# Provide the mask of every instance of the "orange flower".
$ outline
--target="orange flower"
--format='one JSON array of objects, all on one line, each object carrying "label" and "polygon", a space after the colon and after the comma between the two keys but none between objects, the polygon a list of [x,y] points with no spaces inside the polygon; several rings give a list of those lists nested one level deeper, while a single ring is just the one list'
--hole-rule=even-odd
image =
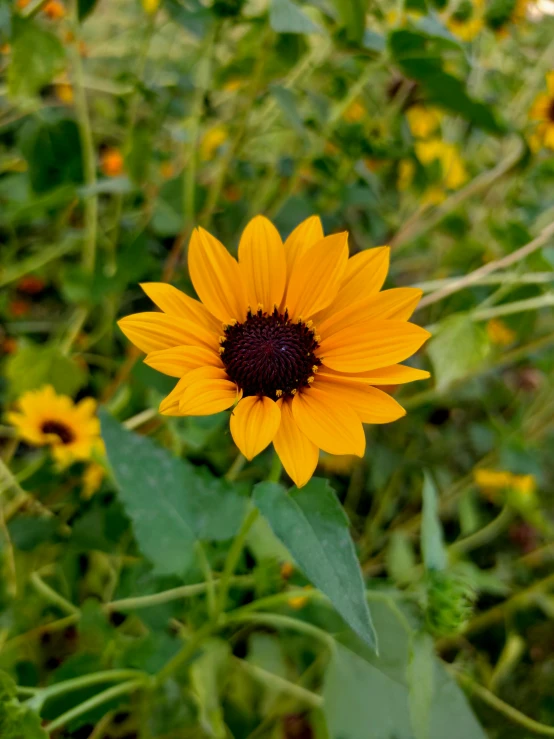
[{"label": "orange flower", "polygon": [[124,170],[124,161],[123,156],[120,150],[116,148],[107,148],[102,152],[100,159],[100,168],[103,174],[108,177],[115,177],[121,175]]},{"label": "orange flower", "polygon": [[27,301],[23,300],[19,300],[15,299],[17,300],[12,300],[9,304],[9,311],[12,316],[17,317],[23,317],[27,315],[30,311],[30,305]]},{"label": "orange flower", "polygon": [[43,279],[33,275],[28,275],[20,279],[17,285],[17,289],[21,292],[26,293],[30,295],[34,295],[42,292],[45,286],[45,282]]},{"label": "orange flower", "polygon": [[49,18],[53,20],[59,20],[65,17],[66,13],[66,10],[63,4],[58,0],[50,0],[46,4],[43,9],[44,14]]}]

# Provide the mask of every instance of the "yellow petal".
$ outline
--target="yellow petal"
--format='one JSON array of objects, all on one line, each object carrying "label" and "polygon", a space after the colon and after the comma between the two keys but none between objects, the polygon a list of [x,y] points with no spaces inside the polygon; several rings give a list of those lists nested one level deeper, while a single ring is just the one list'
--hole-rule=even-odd
[{"label": "yellow petal", "polygon": [[322,375],[318,373],[313,388],[318,389],[326,387],[333,395],[333,400],[341,407],[343,403],[349,405],[356,413],[363,423],[378,424],[393,422],[406,415],[406,411],[388,394],[368,384],[343,382],[340,378]]},{"label": "yellow petal", "polygon": [[430,336],[429,331],[408,322],[390,320],[380,321],[376,320],[365,323],[353,325],[339,331],[332,336],[323,340],[317,352],[318,356],[325,365],[340,372],[356,373],[378,368],[402,361],[415,353]]},{"label": "yellow petal", "polygon": [[331,454],[354,454],[361,457],[365,450],[365,436],[361,422],[355,411],[348,405],[336,402],[332,392],[326,387],[321,386],[297,393],[294,397],[292,403],[292,411],[294,419],[303,433],[318,447]]},{"label": "yellow petal", "polygon": [[548,93],[554,97],[554,70],[550,71],[546,74],[546,81],[547,85]]},{"label": "yellow petal", "polygon": [[281,411],[281,420],[279,428],[273,440],[274,447],[288,475],[299,488],[306,484],[312,476],[317,466],[319,455],[319,448],[301,432],[292,414],[292,402],[288,399],[284,401],[281,399],[276,402]]},{"label": "yellow petal", "polygon": [[274,225],[266,218],[262,216],[257,216],[249,222],[242,234],[238,250],[239,264],[246,288],[249,304],[254,312],[260,304],[267,313],[272,312],[275,306],[279,307],[284,293],[286,278],[286,264],[284,247],[280,236]]},{"label": "yellow petal", "polygon": [[160,372],[173,377],[181,377],[191,370],[196,368],[206,366],[223,367],[219,353],[213,350],[198,346],[177,346],[171,348],[150,352],[144,359],[145,364]]},{"label": "yellow petal", "polygon": [[221,322],[214,318],[204,305],[171,285],[163,283],[141,283],[141,287],[148,297],[165,313],[172,316],[183,318],[199,325],[205,329],[213,332],[218,336],[221,332]]},{"label": "yellow petal", "polygon": [[335,371],[322,365],[319,370],[318,376],[327,376],[340,377],[344,382],[364,383],[368,383],[372,385],[397,385],[419,380],[430,378],[430,373],[426,371],[410,367],[400,364],[395,364],[389,366],[358,373],[354,375],[346,375]]},{"label": "yellow petal", "polygon": [[118,321],[118,325],[130,341],[143,351],[147,353],[180,345],[203,345],[214,350],[218,349],[217,339],[214,334],[207,331],[196,324],[189,321],[162,313],[147,312],[130,315]]},{"label": "yellow petal", "polygon": [[234,319],[240,321],[245,318],[247,309],[247,298],[241,273],[237,262],[219,241],[202,228],[194,229],[190,242],[188,262],[190,276],[196,291],[201,301],[212,314],[221,321],[228,323]]},{"label": "yellow petal", "polygon": [[273,440],[278,430],[281,418],[281,411],[275,402],[266,396],[249,396],[242,399],[234,410],[231,416],[230,427],[231,434],[238,448],[249,461],[266,448]]},{"label": "yellow petal", "polygon": [[335,299],[322,314],[313,317],[318,326],[334,314],[366,298],[379,292],[386,278],[389,266],[390,247],[384,246],[366,250],[351,257],[348,261],[344,277],[339,291]]},{"label": "yellow petal", "polygon": [[290,278],[287,294],[286,303],[291,318],[299,318],[308,319],[315,313],[323,309],[335,299],[345,271],[348,258],[347,232],[325,237],[309,248],[304,255],[297,260],[294,271]]},{"label": "yellow petal", "polygon": [[194,414],[183,413],[180,409],[180,404],[186,390],[192,385],[200,381],[213,381],[228,380],[228,376],[223,368],[210,366],[202,366],[189,371],[182,377],[168,396],[162,400],[159,409],[163,415],[192,415]]},{"label": "yellow petal", "polygon": [[303,221],[294,229],[286,240],[284,246],[286,257],[288,278],[289,280],[298,259],[313,245],[324,238],[324,234],[320,218],[317,216],[311,216]]},{"label": "yellow petal", "polygon": [[421,290],[416,288],[395,288],[375,294],[364,300],[350,305],[321,323],[317,322],[317,331],[324,338],[332,335],[338,331],[354,324],[361,323],[374,319],[391,319],[405,321],[409,319],[423,294]]},{"label": "yellow petal", "polygon": [[[201,379],[189,385],[184,392],[179,403],[179,415],[211,415],[230,408],[238,400],[239,396],[236,385],[228,379]],[[180,382],[186,381],[186,376]]]}]

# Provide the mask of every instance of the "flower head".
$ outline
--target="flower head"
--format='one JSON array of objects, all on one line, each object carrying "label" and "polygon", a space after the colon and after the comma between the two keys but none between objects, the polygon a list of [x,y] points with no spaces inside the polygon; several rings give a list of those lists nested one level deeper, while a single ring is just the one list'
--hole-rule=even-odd
[{"label": "flower head", "polygon": [[406,110],[406,115],[410,129],[414,137],[419,138],[427,138],[435,134],[440,127],[442,115],[440,111],[436,108],[419,105],[415,105]]},{"label": "flower head", "polygon": [[235,443],[249,460],[273,443],[285,469],[299,487],[307,482],[316,468],[320,448],[331,454],[364,454],[366,444],[362,423],[385,423],[399,419],[406,412],[394,399],[374,386],[400,384],[428,377],[427,372],[396,364],[414,354],[428,338],[430,333],[408,321],[422,294],[415,288],[398,288],[379,293],[388,271],[389,248],[374,248],[348,258],[347,233],[324,236],[319,218],[312,217],[301,223],[283,243],[276,229],[265,217],[257,216],[245,227],[236,261],[219,241],[201,228],[194,231],[189,246],[189,272],[200,302],[165,284],[151,283],[141,286],[163,313],[147,312],[126,317],[118,323],[125,335],[146,354],[146,364],[179,380],[174,390],[162,401],[160,412],[169,415],[206,415],[233,408],[229,425]]},{"label": "flower head", "polygon": [[547,91],[538,95],[535,100],[529,114],[531,119],[537,121],[537,125],[530,142],[532,149],[537,150],[543,146],[554,150],[554,70],[547,74],[546,80],[547,84]]},{"label": "flower head", "polygon": [[100,168],[103,174],[108,177],[116,177],[122,174],[124,170],[124,159],[120,150],[116,148],[108,148],[102,152],[100,159]]},{"label": "flower head", "polygon": [[48,385],[40,389],[26,392],[17,401],[18,410],[8,414],[8,419],[17,429],[22,439],[28,443],[37,446],[49,445],[56,460],[62,467],[77,461],[90,460],[94,452],[102,449],[99,420],[95,415],[96,403],[92,398],[86,398],[75,404],[70,397],[57,394],[52,386]]},{"label": "flower head", "polygon": [[483,0],[462,0],[456,7],[455,11],[447,18],[447,28],[456,36],[463,41],[469,42],[475,38],[484,27],[483,7],[484,5]]}]

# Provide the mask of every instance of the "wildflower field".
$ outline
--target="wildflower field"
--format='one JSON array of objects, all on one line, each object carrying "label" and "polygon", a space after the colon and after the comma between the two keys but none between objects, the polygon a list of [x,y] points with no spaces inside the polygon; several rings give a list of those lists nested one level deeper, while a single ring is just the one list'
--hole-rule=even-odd
[{"label": "wildflower field", "polygon": [[554,733],[554,2],[544,0],[0,0],[0,739],[529,739]]}]

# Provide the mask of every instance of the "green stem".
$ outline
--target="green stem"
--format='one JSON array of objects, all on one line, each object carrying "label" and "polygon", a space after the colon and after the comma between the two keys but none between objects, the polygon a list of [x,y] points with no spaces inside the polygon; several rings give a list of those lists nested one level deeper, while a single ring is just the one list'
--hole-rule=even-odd
[{"label": "green stem", "polygon": [[42,689],[35,689],[32,697],[26,704],[35,710],[40,711],[45,702],[51,698],[87,687],[108,682],[144,678],[145,674],[138,670],[128,669],[116,669],[114,670],[101,671],[57,683]]},{"label": "green stem", "polygon": [[216,627],[211,621],[195,632],[181,650],[170,660],[166,664],[160,671],[155,679],[160,683],[164,681],[178,670],[184,664],[191,658],[200,645],[203,640],[212,634]]},{"label": "green stem", "polygon": [[268,482],[279,482],[282,470],[282,464],[276,452],[273,455],[270,471],[267,478],[266,478]]},{"label": "green stem", "polygon": [[311,588],[296,588],[290,590],[262,598],[256,600],[231,612],[229,615],[234,618],[241,615],[251,613],[263,609],[270,609],[274,607],[286,604],[290,599],[302,597],[308,599],[327,600],[326,596],[318,590]]},{"label": "green stem", "polygon": [[217,613],[222,613],[225,608],[232,577],[237,565],[249,532],[259,515],[258,508],[252,507],[247,514],[240,529],[231,546],[226,559],[220,583],[220,588],[216,605]]},{"label": "green stem", "polygon": [[95,152],[88,106],[85,89],[83,67],[79,47],[80,35],[78,17],[78,5],[77,0],[73,0],[73,31],[75,40],[72,46],[72,62],[73,66],[76,116],[81,140],[85,186],[89,191],[85,197],[85,237],[82,255],[82,265],[86,272],[93,273],[95,265],[96,253],[98,205],[98,195],[96,191],[96,171]]},{"label": "green stem", "polygon": [[[105,605],[105,609],[109,611],[124,611],[145,608],[155,606],[175,600],[183,599],[204,593],[208,590],[208,586],[207,581],[195,584],[182,586],[157,593],[149,595],[133,597],[113,601]],[[248,588],[252,586],[254,581],[253,576],[238,576],[231,578],[231,584],[236,587],[244,587]],[[220,580],[214,579],[213,582],[214,587],[220,586]]]},{"label": "green stem", "polygon": [[232,464],[228,471],[225,475],[225,479],[230,482],[234,482],[242,470],[247,460],[242,453],[239,453]]},{"label": "green stem", "polygon": [[449,552],[460,553],[465,553],[484,545],[495,539],[509,524],[513,520],[514,514],[511,508],[504,506],[498,516],[481,529],[459,540],[454,542],[448,547]]},{"label": "green stem", "polygon": [[233,662],[255,678],[267,685],[276,690],[290,695],[297,699],[302,703],[314,708],[318,708],[322,706],[324,701],[321,696],[298,685],[280,677],[253,664],[237,658],[233,658]]},{"label": "green stem", "polygon": [[512,706],[503,701],[486,688],[478,684],[470,677],[453,669],[450,669],[451,674],[474,695],[478,697],[490,706],[501,713],[507,718],[534,733],[545,736],[550,736],[554,737],[554,727],[543,724],[527,716]]},{"label": "green stem", "polygon": [[108,701],[132,691],[145,685],[145,680],[131,680],[108,689],[76,706],[49,723],[46,729],[47,733],[51,734],[56,730],[81,715]]},{"label": "green stem", "polygon": [[70,615],[75,615],[79,613],[79,609],[54,590],[43,581],[37,572],[34,572],[31,576],[31,581],[36,590],[49,600],[51,602]]},{"label": "green stem", "polygon": [[197,541],[196,546],[197,553],[202,571],[205,579],[207,598],[208,613],[210,617],[210,621],[216,619],[216,603],[215,582],[210,564],[204,547],[200,541]]},{"label": "green stem", "polygon": [[311,636],[322,642],[333,651],[335,648],[335,643],[333,638],[330,634],[308,622],[302,620],[279,614],[267,613],[235,613],[226,614],[225,623],[256,623],[271,626],[277,629],[289,629],[294,631],[298,631]]},{"label": "green stem", "polygon": [[47,264],[75,250],[79,241],[73,238],[63,241],[62,243],[44,247],[37,253],[25,259],[21,259],[9,267],[0,270],[0,288],[17,280],[28,273],[36,271]]}]

